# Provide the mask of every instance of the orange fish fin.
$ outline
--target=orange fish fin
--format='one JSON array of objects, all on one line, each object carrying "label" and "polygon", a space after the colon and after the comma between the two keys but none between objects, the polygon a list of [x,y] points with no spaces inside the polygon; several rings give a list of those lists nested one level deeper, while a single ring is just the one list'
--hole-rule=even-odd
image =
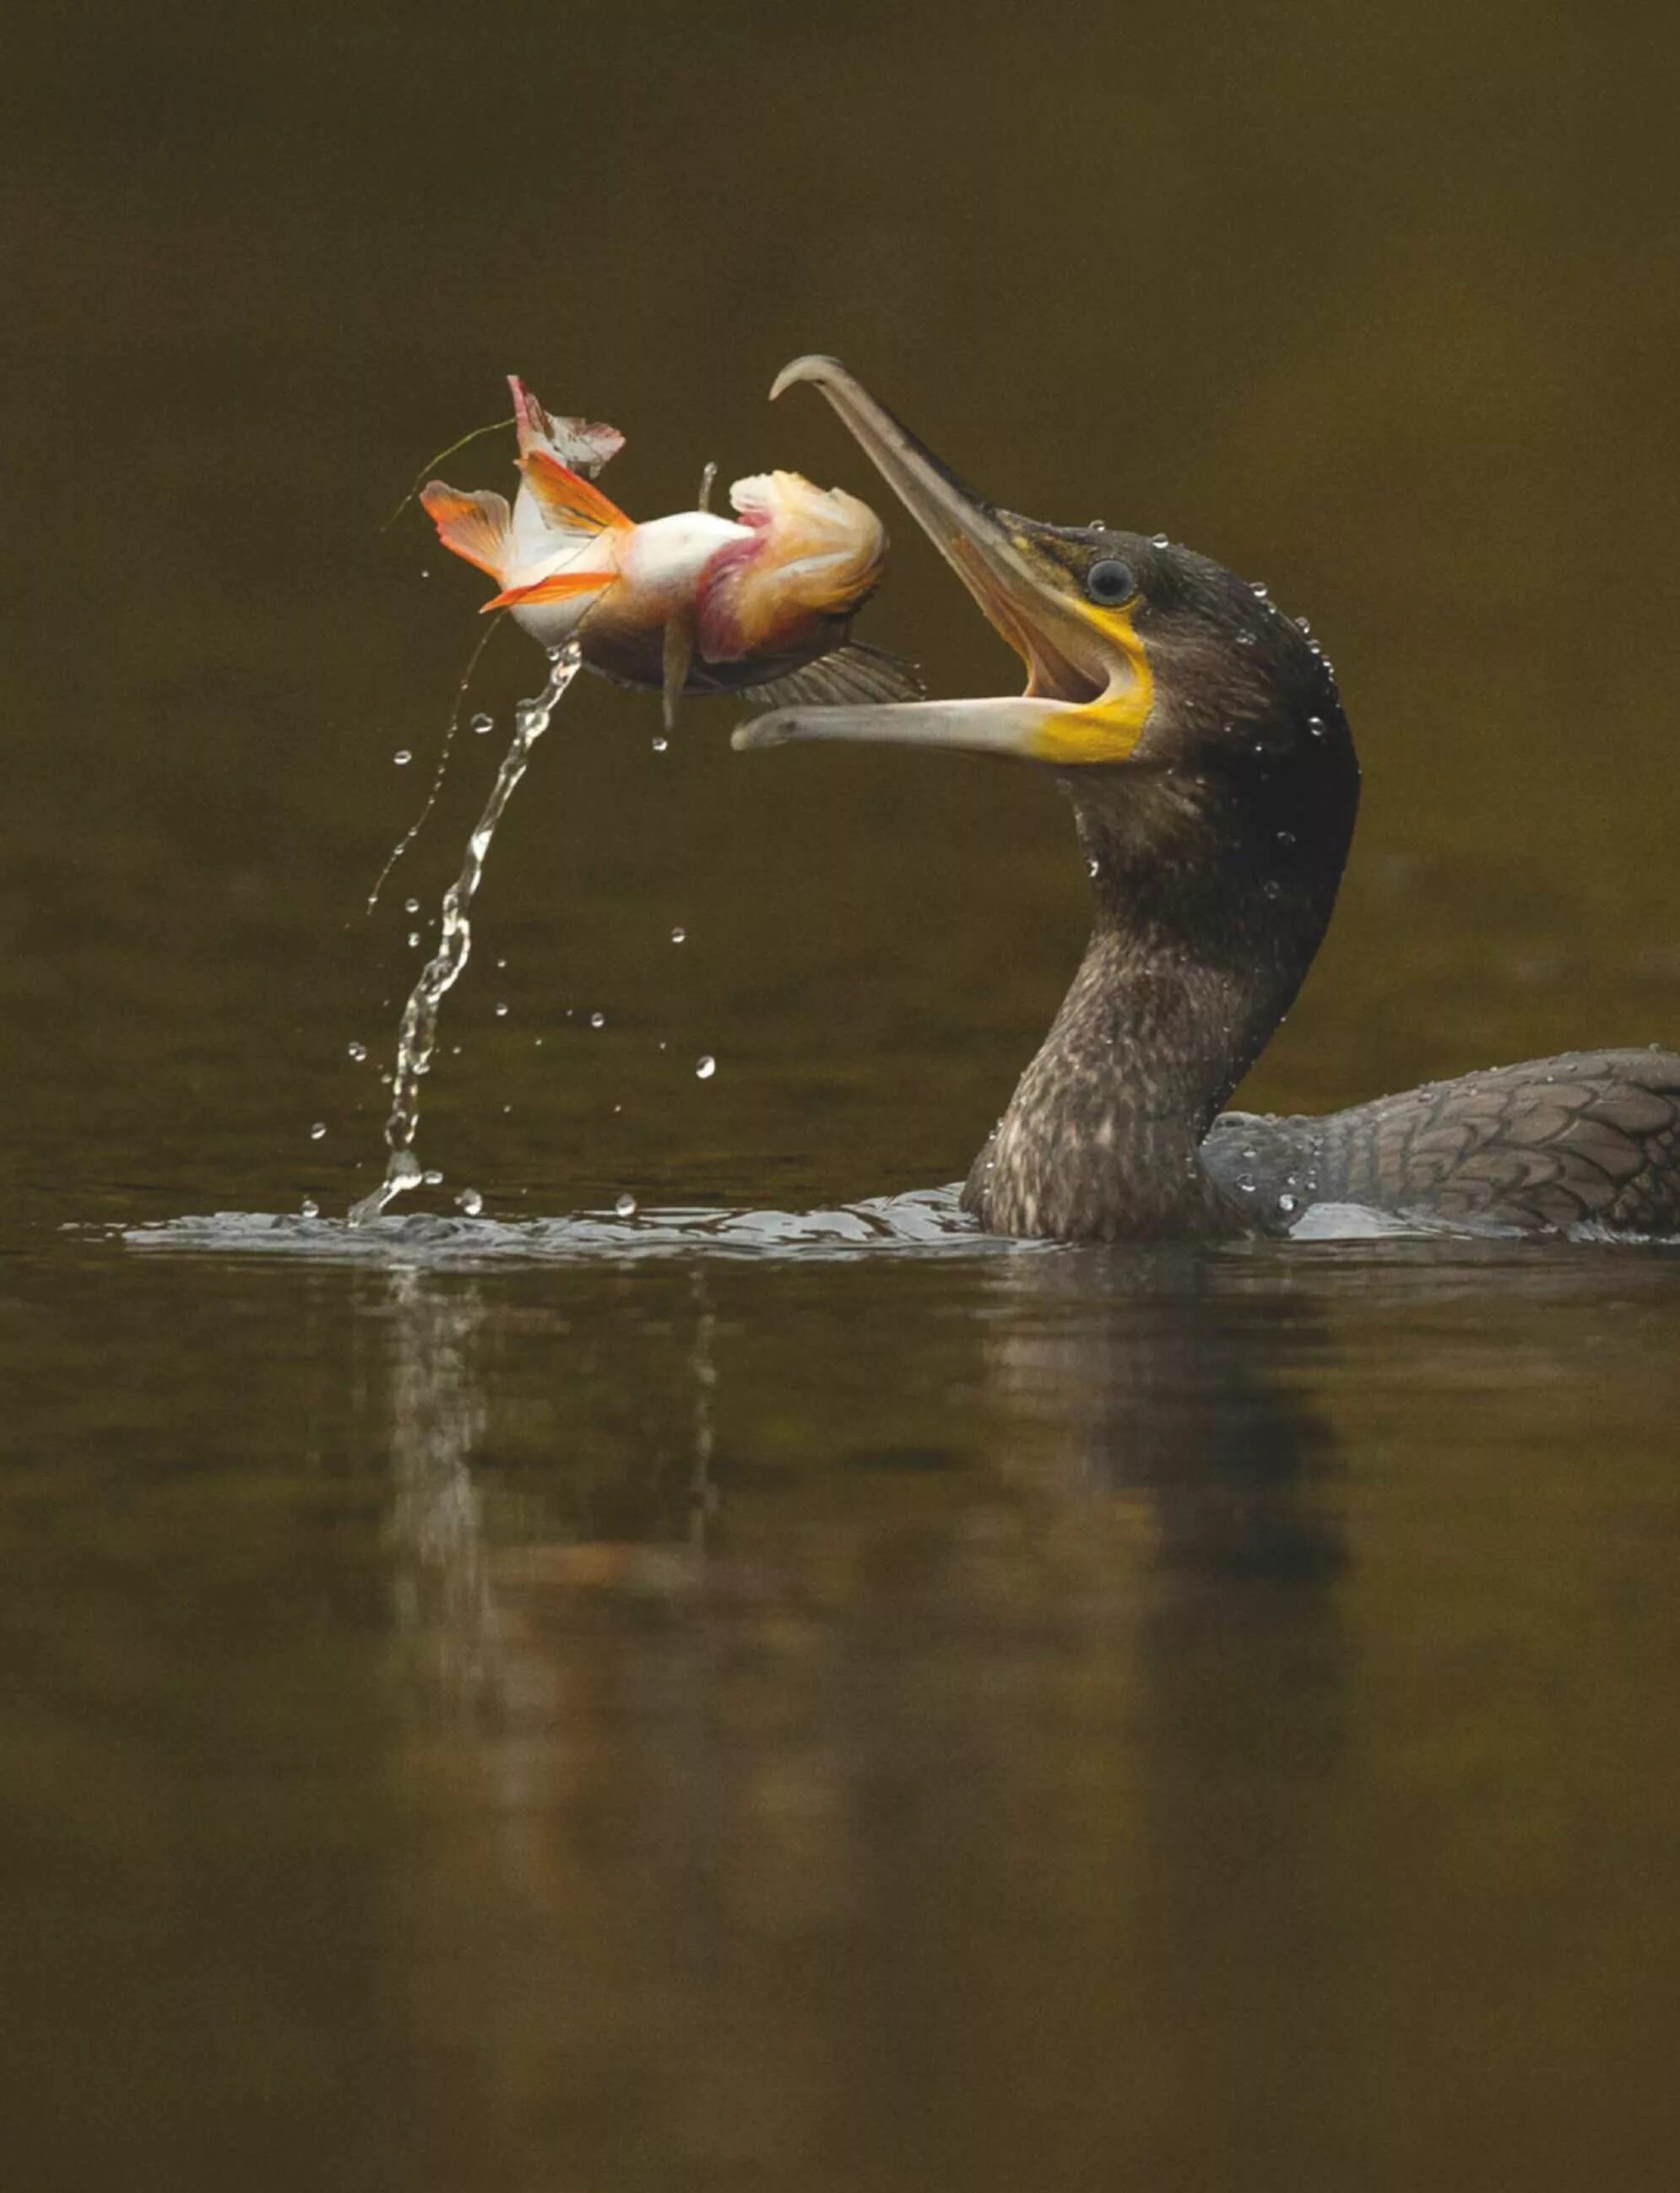
[{"label": "orange fish fin", "polygon": [[628,531],[634,529],[634,522],[598,489],[542,449],[532,448],[519,459],[520,470],[549,524],[562,530]]},{"label": "orange fish fin", "polygon": [[439,540],[445,547],[499,581],[506,564],[511,530],[510,510],[505,498],[492,490],[460,491],[434,479],[421,490],[420,501],[436,526]]},{"label": "orange fish fin", "polygon": [[597,572],[561,572],[537,581],[503,591],[482,606],[484,614],[504,609],[530,606],[566,599],[603,590],[615,581],[616,571]]}]

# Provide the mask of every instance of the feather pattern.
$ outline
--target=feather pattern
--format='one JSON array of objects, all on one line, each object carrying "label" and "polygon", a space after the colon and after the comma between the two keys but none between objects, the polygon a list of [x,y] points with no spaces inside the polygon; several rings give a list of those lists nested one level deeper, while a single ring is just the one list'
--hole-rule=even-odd
[{"label": "feather pattern", "polygon": [[1680,1234],[1680,1055],[1662,1049],[1575,1052],[1434,1083],[1318,1119],[1224,1114],[1201,1144],[1201,1162],[1224,1200],[1268,1230],[1287,1232],[1302,1208],[1324,1202],[1355,1204],[1414,1219],[1545,1234],[1584,1228],[1648,1236]]}]

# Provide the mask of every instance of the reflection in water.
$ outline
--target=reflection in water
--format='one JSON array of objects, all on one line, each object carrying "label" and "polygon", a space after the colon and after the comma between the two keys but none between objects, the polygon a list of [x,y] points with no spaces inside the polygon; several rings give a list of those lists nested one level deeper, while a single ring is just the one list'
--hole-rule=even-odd
[{"label": "reflection in water", "polygon": [[[497,1326],[480,1286],[398,1267],[388,1274],[389,1449],[393,1487],[389,1529],[393,1621],[421,1690],[465,1718],[496,1725],[540,1708],[553,1690],[532,1658],[533,1626],[510,1617],[502,1601],[510,1581],[524,1589],[547,1584],[562,1594],[599,1587],[668,1594],[699,1586],[717,1495],[713,1481],[715,1320],[703,1271],[688,1276],[688,1300],[692,1333],[685,1363],[689,1417],[681,1543],[645,1544],[638,1535],[622,1543],[591,1535],[586,1510],[566,1536],[491,1545],[473,1464],[495,1418],[494,1362],[479,1360]],[[669,1529],[672,1518],[663,1500],[655,1515],[640,1517],[641,1526]]]},{"label": "reflection in water", "polygon": [[1281,1290],[1254,1301],[1234,1297],[1228,1268],[1188,1250],[1088,1252],[1014,1261],[995,1268],[991,1283],[1018,1314],[986,1348],[989,1373],[1014,1405],[1054,1411],[1061,1442],[1058,1475],[1114,1495],[1147,1498],[1165,1565],[1274,1582],[1333,1580],[1345,1558],[1339,1530],[1322,1492],[1337,1462],[1335,1443],[1321,1405],[1281,1375],[1284,1354],[1322,1355],[1326,1343],[1322,1318]]},{"label": "reflection in water", "polygon": [[[979,1308],[940,1358],[942,1445],[881,1451],[861,1421],[830,1418],[796,1487],[755,1469],[786,1400],[719,1383],[717,1275],[695,1269],[616,1329],[612,1354],[684,1365],[609,1490],[599,1436],[571,1421],[567,1390],[590,1343],[553,1318],[529,1320],[551,1384],[547,1497],[495,1492],[532,1388],[507,1385],[508,1323],[483,1285],[448,1274],[391,1276],[391,1538],[410,1679],[448,1709],[417,1721],[407,1774],[428,1830],[410,1869],[398,1944],[410,2016],[426,2046],[456,2051],[469,2091],[491,2093],[490,2147],[542,2119],[544,2156],[609,2185],[710,2169],[760,2171],[818,2188],[955,2168],[977,2186],[1029,2180],[1045,2110],[1083,2110],[1121,2157],[1148,2158],[1155,2110],[1194,2076],[1187,2036],[1217,2053],[1235,1994],[1265,2024],[1284,1927],[1333,1931],[1333,1899],[1298,1910],[1302,1852],[1334,1840],[1346,1650],[1333,1607],[1345,1555],[1326,1494],[1336,1466],[1329,1429],[1276,1372],[1281,1320],[1292,1351],[1316,1344],[1317,1314],[1282,1301],[1246,1304],[1205,1262],[1078,1253],[985,1266]],[[1215,1998],[1183,1950],[1213,1918],[1229,1950]],[[1090,2032],[1103,2030],[1115,2053],[1108,2088],[1089,2090]],[[1282,2037],[1244,2044],[1244,2080],[1277,2070]],[[891,1336],[874,1332],[882,1379],[904,1383]],[[975,1399],[1005,1440],[972,1450]]]},{"label": "reflection in water", "polygon": [[1114,1875],[1113,1986],[1121,2029],[1144,2037],[1129,2063],[1121,2052],[1103,2116],[1119,2149],[1166,2158],[1197,2145],[1183,2124],[1200,2121],[1223,2183],[1252,2182],[1266,2154],[1315,2150],[1333,2183],[1341,2109],[1300,2088],[1299,2064],[1335,2064],[1360,2011],[1338,1949],[1348,1935],[1349,1760],[1357,1682],[1339,1588],[1349,1565],[1337,1440],[1321,1400],[1298,1384],[1299,1366],[1327,1355],[1326,1319],[1312,1298],[1276,1286],[1245,1297],[1229,1263],[1165,1252],[1104,1257],[1099,1275],[1058,1259],[1000,1269],[993,1282],[1020,1300],[1064,1310],[1008,1331],[989,1351],[1001,1383],[1040,1408],[1055,1394],[1064,1434],[1062,1463],[1106,1497],[1146,1503],[1152,1535],[1147,1574],[1138,1576],[1126,1754],[1127,1822]]},{"label": "reflection in water", "polygon": [[485,1318],[479,1290],[470,1286],[441,1290],[413,1268],[391,1273],[390,1455],[393,1482],[389,1535],[393,1557],[393,1609],[395,1625],[427,1688],[462,1711],[487,1710],[500,1703],[502,1670],[498,1621],[486,1566],[481,1502],[470,1467],[490,1415],[481,1367],[472,1360],[473,1343]]}]

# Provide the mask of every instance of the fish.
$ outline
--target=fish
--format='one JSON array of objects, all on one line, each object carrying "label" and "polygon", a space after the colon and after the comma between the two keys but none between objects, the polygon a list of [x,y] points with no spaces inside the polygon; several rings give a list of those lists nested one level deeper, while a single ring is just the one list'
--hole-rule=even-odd
[{"label": "fish", "polygon": [[662,692],[668,729],[681,696],[734,692],[762,705],[919,699],[925,690],[914,665],[850,637],[851,621],[880,582],[889,545],[882,523],[869,506],[840,489],[821,490],[796,472],[777,470],[737,479],[728,491],[733,518],[710,511],[708,467],[697,507],[638,524],[593,485],[593,476],[624,444],[616,428],[550,414],[519,376],[510,376],[521,480],[513,504],[493,490],[460,490],[434,478],[419,497],[444,547],[490,576],[497,587],[482,613],[507,610],[519,627],[551,651],[576,639],[586,667],[621,684]]}]

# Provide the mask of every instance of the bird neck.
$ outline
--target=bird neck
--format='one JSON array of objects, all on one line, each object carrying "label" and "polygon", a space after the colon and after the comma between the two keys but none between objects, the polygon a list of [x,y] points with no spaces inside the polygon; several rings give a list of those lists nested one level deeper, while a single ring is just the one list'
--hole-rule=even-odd
[{"label": "bird neck", "polygon": [[993,1231],[1064,1238],[1124,1239],[1215,1230],[1218,1206],[1196,1154],[1210,1124],[1271,1032],[1276,1018],[1224,973],[1177,955],[1139,952],[1137,938],[1099,916],[1076,974],[1047,1036],[1023,1074],[971,1182],[970,1200]]},{"label": "bird neck", "polygon": [[[1082,779],[1072,790],[1081,845],[1097,904],[1090,942],[1055,1021],[970,1178],[966,1201],[993,1230],[1071,1239],[1120,1239],[1241,1231],[1208,1181],[1197,1156],[1202,1137],[1292,1004],[1327,925],[1351,827],[1304,845],[1247,787],[1228,802],[1207,781],[1161,772],[1153,782],[1132,774],[1121,786]],[[1302,809],[1284,790],[1278,807],[1299,823]]]}]

